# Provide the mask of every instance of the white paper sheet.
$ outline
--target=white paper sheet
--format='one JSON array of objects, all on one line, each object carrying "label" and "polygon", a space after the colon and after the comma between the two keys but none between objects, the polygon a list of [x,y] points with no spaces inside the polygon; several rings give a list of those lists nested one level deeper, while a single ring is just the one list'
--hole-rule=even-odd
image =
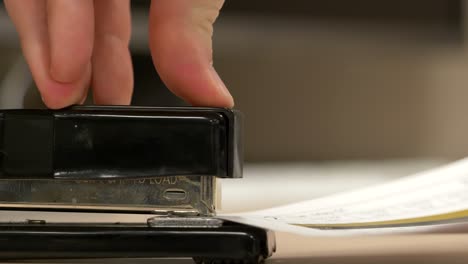
[{"label": "white paper sheet", "polygon": [[230,220],[277,230],[296,233],[304,235],[325,236],[364,234],[392,234],[404,232],[423,232],[450,229],[466,230],[468,226],[468,220],[462,218],[468,217],[468,159],[464,159],[449,165],[424,172],[385,184],[345,193],[264,210],[242,213],[220,215],[219,217]]}]

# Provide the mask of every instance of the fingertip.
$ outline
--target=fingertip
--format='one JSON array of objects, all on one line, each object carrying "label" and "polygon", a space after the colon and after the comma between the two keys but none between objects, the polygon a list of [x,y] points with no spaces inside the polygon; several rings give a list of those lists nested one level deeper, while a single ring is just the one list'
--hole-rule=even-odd
[{"label": "fingertip", "polygon": [[233,98],[217,73],[212,66],[206,63],[200,63],[200,61],[187,61],[178,57],[169,61],[163,60],[164,56],[160,56],[155,64],[161,78],[166,85],[173,93],[193,106],[220,107],[233,107],[234,103]]},{"label": "fingertip", "polygon": [[217,85],[217,89],[221,94],[220,98],[221,97],[220,101],[221,107],[226,107],[230,108],[234,107],[234,101],[233,97],[215,69],[211,66],[210,69]]},{"label": "fingertip", "polygon": [[[177,92],[182,94],[182,95],[188,102],[194,106],[220,107],[227,108],[234,108],[234,101],[233,97],[222,80],[219,75],[213,67],[209,66],[207,76],[208,81],[202,82],[200,82],[200,85],[207,85],[208,92],[203,93],[204,89],[186,89],[189,87],[195,87],[193,86],[183,86],[183,89],[188,91]],[[202,92],[198,92],[201,90]]]},{"label": "fingertip", "polygon": [[[166,31],[153,31],[152,39],[152,53],[154,64],[162,80],[169,89],[176,95],[192,105],[196,106],[219,107],[233,107],[234,101],[226,86],[210,63],[211,59],[207,52],[201,52],[199,47],[203,41],[197,41],[197,36],[192,37],[192,33],[185,33],[169,35],[163,33]],[[164,35],[166,39],[162,39],[158,37]]]},{"label": "fingertip", "polygon": [[70,106],[76,104],[80,104],[85,97],[86,97],[91,79],[91,64],[89,64],[85,73],[78,81],[70,83],[66,83],[58,82],[50,78],[42,78],[40,77],[36,78],[36,81],[42,100],[47,107],[51,109],[59,109]]},{"label": "fingertip", "polygon": [[79,91],[74,84],[68,84],[52,81],[47,84],[46,90],[39,88],[42,100],[47,107],[53,109],[59,109],[75,104],[79,103],[83,96],[81,93],[77,93],[76,91]]}]

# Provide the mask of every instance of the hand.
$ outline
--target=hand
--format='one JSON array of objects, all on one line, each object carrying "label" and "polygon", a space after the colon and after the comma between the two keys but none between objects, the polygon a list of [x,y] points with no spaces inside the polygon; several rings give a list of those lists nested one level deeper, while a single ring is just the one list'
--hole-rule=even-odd
[{"label": "hand", "polygon": [[[128,48],[131,32],[130,0],[5,0],[6,8],[15,25],[20,37],[22,49],[44,102],[49,108],[60,108],[83,102],[88,92],[88,87],[92,87],[94,99],[97,104],[118,105],[129,105],[133,89],[133,73],[130,53]],[[150,9],[149,34],[151,54],[156,68],[162,80],[171,91],[193,105],[225,107],[233,107],[233,99],[212,66],[212,39],[213,25],[224,0],[153,0]]]}]

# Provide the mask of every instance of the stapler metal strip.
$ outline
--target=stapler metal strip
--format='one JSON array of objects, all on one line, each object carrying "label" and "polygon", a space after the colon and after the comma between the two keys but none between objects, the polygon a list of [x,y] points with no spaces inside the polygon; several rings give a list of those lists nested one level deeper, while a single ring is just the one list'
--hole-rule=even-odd
[{"label": "stapler metal strip", "polygon": [[[219,201],[219,189],[218,178],[242,178],[242,121],[240,112],[228,109],[185,107],[127,107],[105,106],[77,106],[59,110],[0,110],[0,213],[17,211],[30,212],[33,217],[0,222],[0,259],[124,257],[191,257],[199,263],[209,263],[218,261],[256,263],[270,256],[275,251],[274,234],[267,230],[226,221],[216,218]],[[104,214],[140,214],[144,220],[128,223],[103,217],[104,221],[80,221],[80,217],[57,221],[50,217],[51,211],[58,214],[75,213],[91,213],[98,218]],[[27,243],[39,239],[45,244]]]}]

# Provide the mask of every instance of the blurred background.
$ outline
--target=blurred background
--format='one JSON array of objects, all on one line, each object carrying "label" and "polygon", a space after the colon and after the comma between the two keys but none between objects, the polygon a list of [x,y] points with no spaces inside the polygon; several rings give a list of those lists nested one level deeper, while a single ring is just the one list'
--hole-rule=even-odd
[{"label": "blurred background", "polygon": [[[335,192],[389,180],[442,164],[450,160],[468,156],[468,59],[467,26],[468,8],[463,0],[351,0],[291,0],[227,0],[215,25],[214,44],[214,65],[233,94],[238,107],[245,115],[245,151],[246,167],[244,180],[229,182],[223,196],[225,207],[229,210],[253,209],[311,198]],[[2,6],[0,12],[0,106],[4,108],[31,107],[43,107],[20,51],[16,33]],[[147,23],[149,0],[132,0],[133,32],[131,44],[135,74],[134,105],[175,106],[184,104],[165,88],[154,69],[147,45]],[[295,192],[280,195],[287,187]]]},{"label": "blurred background", "polygon": [[[236,99],[236,107],[245,113],[246,160],[251,162],[414,158],[418,157],[455,159],[468,154],[468,58],[466,50],[466,15],[465,0],[384,0],[380,1],[364,0],[343,1],[339,0],[314,1],[302,0],[287,1],[273,0],[263,1],[227,0],[215,26],[214,47],[214,64]],[[131,45],[136,77],[133,105],[179,105],[184,104],[166,90],[154,70],[147,46],[147,12],[149,1],[133,1],[133,16],[133,37]],[[20,103],[27,107],[40,107],[40,101],[22,60],[15,31],[2,6],[0,13],[0,76],[2,83],[1,102],[3,107],[13,107]],[[16,100],[13,94],[21,94],[18,87],[29,87],[25,97]]]}]

